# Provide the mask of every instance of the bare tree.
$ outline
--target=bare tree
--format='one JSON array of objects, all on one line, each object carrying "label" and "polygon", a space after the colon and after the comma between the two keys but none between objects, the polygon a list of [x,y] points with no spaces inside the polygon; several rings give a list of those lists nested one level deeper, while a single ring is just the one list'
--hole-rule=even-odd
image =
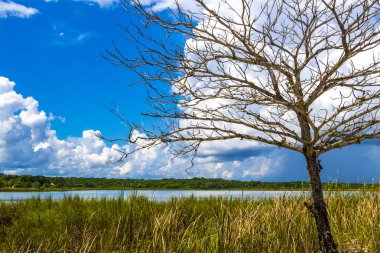
[{"label": "bare tree", "polygon": [[[139,57],[131,57],[116,46],[113,51],[108,51],[107,58],[114,63],[122,65],[138,74],[142,82],[148,86],[150,91],[149,100],[153,109],[143,115],[162,119],[160,124],[152,127],[130,123],[131,131],[127,142],[141,144],[136,150],[162,144],[170,145],[177,155],[195,154],[202,143],[221,140],[236,139],[250,140],[293,150],[302,153],[307,163],[312,203],[304,203],[315,219],[321,252],[338,252],[337,246],[332,236],[320,178],[321,166],[318,157],[329,150],[340,148],[369,139],[379,138],[380,105],[379,58],[378,52],[380,41],[379,17],[380,11],[379,0],[281,0],[259,1],[254,0],[216,1],[196,0],[191,8],[186,8],[178,2],[164,12],[155,11],[156,6],[145,6],[138,0],[124,0],[122,6],[144,19],[144,24],[129,24],[125,27],[128,37],[135,43]],[[151,31],[160,31],[160,36],[153,36]],[[136,129],[140,134],[134,135]]]}]

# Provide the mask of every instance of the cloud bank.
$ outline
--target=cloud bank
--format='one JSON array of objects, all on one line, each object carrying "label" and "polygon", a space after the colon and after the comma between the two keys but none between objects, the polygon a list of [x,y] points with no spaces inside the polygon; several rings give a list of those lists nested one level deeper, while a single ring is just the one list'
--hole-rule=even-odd
[{"label": "cloud bank", "polygon": [[43,110],[39,110],[38,101],[31,97],[25,98],[14,90],[15,83],[4,77],[0,77],[0,167],[6,173],[37,173],[41,170],[48,174],[74,174],[78,168],[83,173],[87,175],[97,171],[102,172],[106,168],[105,161],[117,158],[116,152],[95,137],[93,130],[83,131],[83,135],[79,138],[69,138],[65,140],[58,139],[55,131],[51,129],[50,121],[56,119],[52,114],[48,115]]},{"label": "cloud bank", "polygon": [[124,163],[107,164],[107,161],[115,161],[120,158],[120,154],[117,150],[129,151],[136,147],[132,145],[107,145],[104,141],[97,138],[95,134],[100,134],[99,130],[84,130],[81,137],[69,137],[65,139],[59,139],[50,124],[52,120],[61,119],[40,109],[38,101],[31,97],[24,97],[15,91],[15,82],[11,81],[5,77],[0,77],[0,172],[11,174],[38,174],[49,175],[107,177],[149,178],[188,177],[213,177],[251,179],[259,179],[276,173],[281,170],[282,156],[272,150],[266,149],[253,148],[247,143],[221,142],[209,144],[202,149],[195,165],[188,174],[185,170],[190,165],[190,157],[182,157],[172,160],[174,158],[168,147],[158,146],[135,153],[127,158]]},{"label": "cloud bank", "polygon": [[24,18],[28,18],[33,15],[38,13],[38,10],[34,8],[25,6],[11,1],[0,1],[0,18],[5,18],[14,16],[15,17]]}]

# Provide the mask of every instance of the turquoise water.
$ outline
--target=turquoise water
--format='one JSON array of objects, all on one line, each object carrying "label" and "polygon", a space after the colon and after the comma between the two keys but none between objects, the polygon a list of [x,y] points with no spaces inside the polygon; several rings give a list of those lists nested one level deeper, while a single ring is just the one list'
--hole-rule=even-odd
[{"label": "turquoise water", "polygon": [[273,198],[287,196],[298,196],[306,193],[302,191],[239,191],[219,190],[215,191],[209,190],[134,190],[83,190],[79,191],[59,191],[37,192],[0,192],[0,200],[6,201],[27,199],[32,198],[42,198],[40,199],[50,198],[58,200],[68,196],[74,197],[77,196],[81,198],[88,199],[115,198],[122,196],[126,198],[132,194],[135,194],[159,201],[164,201],[173,198],[183,198],[193,196],[197,198],[208,197],[244,198],[260,199],[263,198]]}]

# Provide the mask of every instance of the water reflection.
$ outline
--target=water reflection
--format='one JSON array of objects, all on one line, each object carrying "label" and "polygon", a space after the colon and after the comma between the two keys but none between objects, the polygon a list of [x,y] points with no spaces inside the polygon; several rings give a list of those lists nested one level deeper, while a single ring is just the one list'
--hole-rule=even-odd
[{"label": "water reflection", "polygon": [[301,191],[249,191],[221,190],[143,190],[135,190],[137,191],[129,190],[84,190],[82,191],[59,191],[37,192],[0,192],[0,200],[6,201],[27,199],[32,198],[42,198],[40,199],[50,198],[57,200],[70,196],[71,197],[79,197],[85,199],[97,199],[106,198],[110,199],[122,196],[126,198],[132,194],[136,194],[140,196],[144,196],[150,199],[161,201],[169,200],[171,198],[184,198],[192,196],[197,198],[208,197],[244,198],[258,199],[267,198],[272,198],[288,196],[299,196],[303,194],[307,194],[307,192]]}]

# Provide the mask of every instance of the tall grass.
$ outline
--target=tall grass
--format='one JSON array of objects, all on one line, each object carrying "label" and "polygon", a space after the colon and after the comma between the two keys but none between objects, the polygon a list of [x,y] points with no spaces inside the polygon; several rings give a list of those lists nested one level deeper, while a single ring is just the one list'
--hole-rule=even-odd
[{"label": "tall grass", "polygon": [[[274,252],[299,253],[318,252],[317,238],[314,221],[303,205],[307,196],[256,200],[221,198],[194,198],[174,199],[164,202],[153,201],[135,195],[125,199],[121,198],[110,200],[85,200],[78,198],[66,198],[60,201],[36,199],[8,203],[0,202],[0,252],[149,252]],[[338,194],[328,194],[327,199],[332,230],[342,252],[380,252],[380,220],[379,197],[377,191],[363,192],[350,195]]]}]

